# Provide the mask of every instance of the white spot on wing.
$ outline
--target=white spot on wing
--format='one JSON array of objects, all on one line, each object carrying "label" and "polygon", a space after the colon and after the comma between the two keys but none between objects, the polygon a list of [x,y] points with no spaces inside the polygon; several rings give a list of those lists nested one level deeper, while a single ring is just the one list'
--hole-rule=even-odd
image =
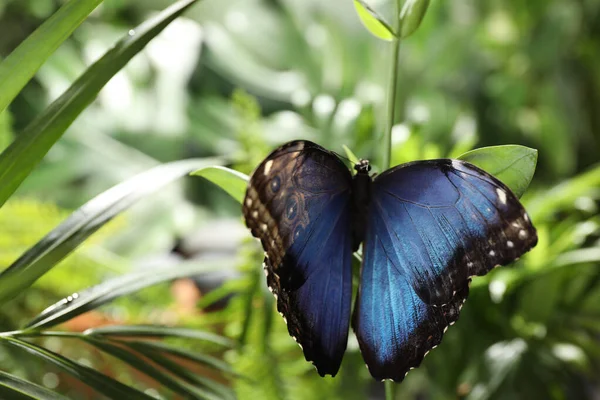
[{"label": "white spot on wing", "polygon": [[503,189],[499,188],[497,188],[496,191],[500,201],[502,204],[506,204],[507,200],[507,196],[505,191]]},{"label": "white spot on wing", "polygon": [[258,219],[258,210],[257,212],[256,210],[252,212],[252,217],[256,219],[257,217]]},{"label": "white spot on wing", "polygon": [[261,224],[261,226],[260,226],[262,230],[266,232],[268,227],[267,224],[263,224],[265,223]]},{"label": "white spot on wing", "polygon": [[529,217],[527,213],[524,213],[523,217],[526,222],[529,222]]},{"label": "white spot on wing", "polygon": [[527,238],[528,236],[527,232],[524,230],[520,230],[518,235],[519,239],[523,239],[522,240]]},{"label": "white spot on wing", "polygon": [[268,175],[271,169],[273,164],[273,160],[270,160],[266,162],[264,168],[264,174],[265,176]]},{"label": "white spot on wing", "polygon": [[490,256],[495,256],[495,254],[496,254],[494,250],[491,250],[489,253]]},{"label": "white spot on wing", "polygon": [[512,248],[514,247],[514,243],[513,242],[509,240],[508,242],[507,240],[507,246],[508,248]]},{"label": "white spot on wing", "polygon": [[246,204],[248,207],[252,207],[251,206],[253,202],[252,198],[248,197],[247,199],[246,197]]}]

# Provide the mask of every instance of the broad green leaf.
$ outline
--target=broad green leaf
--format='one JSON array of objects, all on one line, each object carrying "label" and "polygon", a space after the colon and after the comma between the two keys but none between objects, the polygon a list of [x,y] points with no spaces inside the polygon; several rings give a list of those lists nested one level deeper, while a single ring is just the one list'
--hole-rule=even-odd
[{"label": "broad green leaf", "polygon": [[173,181],[206,164],[213,164],[218,160],[187,160],[161,165],[134,177],[116,186],[101,194],[84,205],[57,227],[26,252],[7,269],[0,274],[0,304],[13,298],[43,275],[91,235],[118,214],[125,210],[137,201]]},{"label": "broad green leaf", "polygon": [[401,31],[400,37],[405,38],[414,33],[420,25],[425,15],[431,0],[405,0],[400,12],[400,17]]},{"label": "broad green leaf", "polygon": [[225,167],[217,166],[212,166],[210,167],[203,168],[191,173],[195,176],[200,176],[212,182],[224,190],[237,201],[241,204],[244,198],[249,178],[248,176],[239,172]]},{"label": "broad green leaf", "polygon": [[518,198],[522,196],[528,187],[534,175],[537,162],[537,150],[517,145],[505,145],[501,146],[485,147],[470,151],[458,157],[458,159],[469,162],[484,170],[497,178],[510,188]]},{"label": "broad green leaf", "polygon": [[357,164],[359,163],[359,159],[352,151],[348,146],[344,145],[342,146],[346,154],[349,159],[353,164]]},{"label": "broad green leaf", "polygon": [[391,41],[395,36],[393,29],[386,23],[384,19],[380,16],[362,0],[354,0],[354,5],[357,13],[361,21],[370,33],[379,38],[384,40]]},{"label": "broad green leaf", "polygon": [[131,387],[125,385],[93,369],[68,359],[56,353],[31,343],[15,338],[0,336],[0,341],[2,340],[10,344],[28,352],[37,358],[49,362],[64,371],[72,375],[79,380],[107,397],[112,399],[153,400],[154,398],[143,393]]},{"label": "broad green leaf", "polygon": [[146,325],[118,325],[116,326],[105,326],[86,330],[83,334],[91,336],[104,336],[113,338],[126,337],[139,337],[160,338],[169,337],[191,339],[196,340],[207,341],[227,347],[234,347],[233,341],[221,336],[215,334],[194,329],[170,327],[166,326]]},{"label": "broad green leaf", "polygon": [[84,340],[100,350],[117,358],[130,366],[155,380],[160,383],[165,387],[176,393],[182,394],[188,398],[196,399],[219,400],[216,395],[203,389],[180,380],[167,373],[164,368],[157,368],[156,364],[150,363],[144,358],[139,357],[138,355],[126,350],[125,348],[106,341],[99,340],[91,338],[85,338]]},{"label": "broad green leaf", "polygon": [[197,0],[181,0],[166,9],[155,17],[138,27],[120,41],[99,60],[95,63],[62,95],[20,133],[10,146],[0,156],[0,208],[20,185],[82,111],[92,102],[104,85],[138,53],[145,47],[148,42],[158,34]]},{"label": "broad green leaf", "polygon": [[195,276],[210,271],[222,270],[224,268],[233,268],[231,257],[223,260],[211,260],[204,263],[192,262],[149,270],[137,271],[107,281],[72,295],[49,307],[32,320],[26,327],[36,329],[45,328],[56,325],[109,302],[117,298],[156,284],[186,277]]},{"label": "broad green leaf", "polygon": [[65,4],[39,27],[27,38],[4,60],[0,64],[0,114],[8,106],[47,59],[71,34],[103,0],[71,0]]},{"label": "broad green leaf", "polygon": [[68,400],[68,398],[60,394],[38,385],[27,381],[4,372],[0,371],[0,399],[33,399],[56,400]]}]

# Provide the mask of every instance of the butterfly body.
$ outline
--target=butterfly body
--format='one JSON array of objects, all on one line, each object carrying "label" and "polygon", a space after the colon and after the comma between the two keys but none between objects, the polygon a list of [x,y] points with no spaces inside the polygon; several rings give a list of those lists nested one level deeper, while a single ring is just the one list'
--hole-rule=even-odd
[{"label": "butterfly body", "polygon": [[353,252],[363,245],[363,260],[359,289],[352,317],[352,324],[368,367],[375,378],[401,381],[408,370],[419,365],[425,354],[440,343],[446,327],[455,322],[467,295],[471,275],[483,275],[495,266],[509,263],[534,246],[538,238],[525,211],[511,191],[497,179],[469,163],[446,159],[422,161],[400,165],[371,178],[368,160],[357,163],[354,177],[335,154],[309,141],[295,141],[284,145],[269,155],[252,174],[243,205],[243,213],[252,234],[260,239],[265,251],[265,268],[268,286],[277,298],[277,308],[287,321],[289,332],[303,348],[306,359],[313,362],[321,375],[337,373],[346,347],[351,313],[352,291],[351,261]]}]

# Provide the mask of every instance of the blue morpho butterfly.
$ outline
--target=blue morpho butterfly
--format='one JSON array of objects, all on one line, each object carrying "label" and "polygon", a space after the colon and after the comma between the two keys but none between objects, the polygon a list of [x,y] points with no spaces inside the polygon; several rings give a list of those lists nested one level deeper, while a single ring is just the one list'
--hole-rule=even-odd
[{"label": "blue morpho butterfly", "polygon": [[352,290],[351,254],[363,244],[363,259],[359,288],[352,318],[352,325],[368,368],[374,378],[401,381],[410,369],[419,365],[427,352],[439,344],[446,329],[458,319],[460,310],[468,295],[470,276],[484,275],[495,266],[510,263],[537,244],[536,232],[527,214],[515,195],[502,182],[475,166],[464,161],[445,159],[412,162],[394,167],[372,178],[368,161],[364,160],[355,166],[355,177],[335,154],[309,141],[292,141],[273,151],[256,169],[250,179],[243,205],[245,219],[254,236],[260,238],[265,251],[265,270],[269,287],[277,299],[277,308],[286,320],[290,335],[301,345],[306,359],[313,362],[320,375],[336,375],[346,348],[351,314]]}]

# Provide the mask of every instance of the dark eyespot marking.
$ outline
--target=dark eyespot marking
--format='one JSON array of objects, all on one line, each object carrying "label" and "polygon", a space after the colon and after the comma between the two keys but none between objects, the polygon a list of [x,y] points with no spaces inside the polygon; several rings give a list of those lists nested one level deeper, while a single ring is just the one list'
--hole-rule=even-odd
[{"label": "dark eyespot marking", "polygon": [[280,180],[279,176],[275,176],[272,180],[270,184],[270,189],[271,187],[272,192],[276,193],[279,191],[280,187]]},{"label": "dark eyespot marking", "polygon": [[286,204],[286,215],[287,219],[292,220],[296,217],[298,210],[298,203],[295,197],[291,196],[287,199]]}]

